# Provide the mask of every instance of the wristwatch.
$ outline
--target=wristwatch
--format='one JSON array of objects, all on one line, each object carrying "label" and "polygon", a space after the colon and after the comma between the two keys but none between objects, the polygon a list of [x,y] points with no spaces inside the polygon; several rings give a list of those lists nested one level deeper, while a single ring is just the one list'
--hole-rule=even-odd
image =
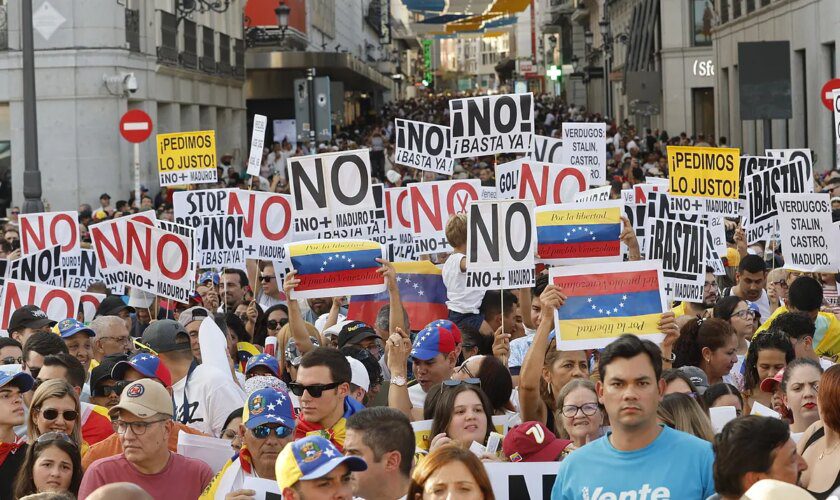
[{"label": "wristwatch", "polygon": [[392,376],[390,383],[395,386],[402,387],[406,386],[407,382],[407,381],[406,377],[402,376]]},{"label": "wristwatch", "polygon": [[676,354],[672,352],[669,359],[663,356],[661,356],[661,358],[664,363],[673,363],[676,359]]}]

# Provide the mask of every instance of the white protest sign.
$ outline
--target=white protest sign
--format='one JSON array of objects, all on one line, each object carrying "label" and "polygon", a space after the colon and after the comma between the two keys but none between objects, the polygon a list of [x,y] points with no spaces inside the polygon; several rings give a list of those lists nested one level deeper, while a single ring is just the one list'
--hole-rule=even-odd
[{"label": "white protest sign", "polygon": [[267,123],[267,117],[263,115],[255,114],[253,124],[249,158],[248,160],[247,173],[253,176],[259,176],[261,167],[263,153],[265,134]]},{"label": "white protest sign", "polygon": [[496,166],[496,183],[498,195],[498,199],[514,199],[533,200],[536,206],[573,202],[576,194],[587,190],[588,170],[584,168],[570,167],[557,164],[543,163],[527,158],[522,158]]},{"label": "white protest sign", "polygon": [[334,238],[361,237],[365,226],[370,224],[376,208],[372,190],[371,167],[368,148],[307,156],[289,158],[290,187],[293,203],[293,227],[299,238]]},{"label": "white protest sign", "polygon": [[533,202],[517,200],[473,201],[468,206],[467,257],[467,289],[503,289],[532,287],[535,282],[535,266],[534,257],[536,241],[536,225]]},{"label": "white protest sign", "polygon": [[783,163],[781,157],[771,155],[769,151],[782,151],[780,150],[767,150],[767,156],[740,156],[739,177],[739,197],[744,205],[746,202],[746,177]]},{"label": "white protest sign", "polygon": [[236,189],[210,189],[208,190],[178,191],[173,192],[173,208],[174,222],[195,228],[199,227],[204,216],[218,216],[227,214],[229,201],[231,194]]},{"label": "white protest sign", "polygon": [[61,263],[61,246],[57,245],[32,254],[25,256],[10,262],[9,277],[12,279],[59,286],[62,284],[61,274],[62,270]]},{"label": "white protest sign", "polygon": [[813,170],[803,157],[789,163],[784,163],[745,177],[747,204],[745,229],[748,245],[759,241],[773,239],[778,236],[778,212],[775,195],[781,193],[812,193],[814,184]]},{"label": "white protest sign", "polygon": [[78,265],[78,259],[81,252],[80,243],[81,239],[77,211],[68,211],[64,212],[54,212],[23,214],[19,216],[21,247],[21,255],[26,256],[56,245],[61,245],[61,263],[63,267],[71,268]]},{"label": "white protest sign", "polygon": [[386,214],[387,236],[392,252],[393,261],[416,261],[413,241],[411,207],[409,191],[409,187],[397,187],[395,188],[386,188],[384,194]]},{"label": "white protest sign", "polygon": [[69,288],[83,290],[87,289],[92,283],[105,281],[98,268],[95,252],[91,249],[82,249],[80,257],[80,264],[76,267],[66,269],[62,269],[64,276],[64,287]]},{"label": "white protest sign", "polygon": [[19,308],[25,305],[34,305],[39,307],[47,318],[57,321],[68,318],[75,318],[80,300],[80,291],[11,279],[7,279],[0,295],[0,329],[6,331],[12,314]]},{"label": "white protest sign", "polygon": [[539,162],[550,163],[561,163],[562,151],[562,140],[544,136],[534,135],[533,140],[533,149],[529,156],[530,157]]},{"label": "white protest sign", "polygon": [[721,260],[720,256],[713,247],[711,242],[712,238],[707,227],[706,250],[706,266],[712,269],[713,274],[716,276],[722,276],[726,275],[726,270],[722,260]]},{"label": "white protest sign", "polygon": [[781,247],[786,269],[808,272],[837,273],[840,265],[840,236],[832,224],[831,204],[828,193],[794,194],[781,193],[776,195],[776,201],[779,211],[779,225],[782,243]]},{"label": "white protest sign", "polygon": [[752,405],[751,411],[750,415],[757,415],[767,417],[777,418],[781,418],[780,414],[774,410],[760,403],[761,402],[754,401]]},{"label": "white protest sign", "polygon": [[2,286],[5,281],[9,276],[10,268],[10,264],[9,260],[4,258],[5,259],[0,259],[0,286]]},{"label": "white protest sign", "polygon": [[[177,453],[183,456],[200,460],[208,465],[214,474],[219,472],[232,455],[232,451],[230,445],[230,441],[223,439],[210,436],[191,434],[184,432],[178,432]],[[227,368],[227,372],[231,371]]]},{"label": "white protest sign", "polygon": [[575,167],[588,168],[590,173],[588,185],[593,186],[600,186],[607,183],[606,174],[606,123],[592,123],[564,122],[562,126],[563,142],[561,164]]},{"label": "white protest sign", "polygon": [[196,248],[195,257],[199,268],[220,269],[229,267],[238,268],[243,268],[245,263],[245,253],[242,235],[243,217],[239,215],[223,215],[225,216],[204,217],[201,227],[196,231]]},{"label": "white protest sign", "polygon": [[648,259],[661,259],[663,263],[664,290],[666,295],[673,300],[682,300],[697,303],[702,302],[704,297],[706,245],[707,229],[704,224],[686,222],[668,219],[649,219]]},{"label": "white protest sign", "polygon": [[385,248],[388,261],[393,261],[391,248],[391,244],[393,240],[389,240],[385,202],[385,186],[382,184],[374,184],[372,187],[376,208],[369,224],[365,227],[366,231],[362,238],[378,242]]},{"label": "white protest sign", "polygon": [[621,191],[622,199],[624,203],[624,213],[634,229],[640,248],[641,254],[646,255],[646,250],[647,238],[645,237],[646,229],[645,221],[648,213],[648,197],[651,192],[664,191],[662,187],[650,184],[639,184],[629,189]]},{"label": "white protest sign", "polygon": [[226,334],[221,330],[212,317],[205,317],[202,321],[199,327],[199,346],[201,354],[202,364],[214,367],[222,373],[229,374],[233,379],[234,383],[238,383],[231,372],[230,360],[231,360],[228,350]]},{"label": "white protest sign", "polygon": [[580,192],[575,194],[574,198],[574,202],[591,202],[606,201],[610,199],[612,187],[609,185],[599,187]]},{"label": "white protest sign", "polygon": [[102,301],[107,296],[103,294],[82,291],[80,294],[80,307],[83,317],[83,322],[88,323],[93,320]]},{"label": "white protest sign", "polygon": [[835,90],[832,94],[832,102],[834,121],[833,133],[835,140],[836,144],[840,145],[840,90]]},{"label": "white protest sign", "polygon": [[276,142],[281,143],[285,140],[294,146],[297,144],[296,120],[292,119],[275,119],[273,122],[273,141]]},{"label": "white protest sign", "polygon": [[549,500],[559,467],[557,462],[482,462],[490,479],[492,489],[496,498],[511,500]]},{"label": "white protest sign", "polygon": [[489,155],[499,153],[530,153],[534,128],[533,93],[524,93],[473,97],[469,98],[453,99],[449,100],[452,158],[458,158]]},{"label": "white protest sign", "polygon": [[395,162],[398,164],[444,175],[453,175],[453,162],[450,149],[450,127],[416,121],[400,119],[395,119],[396,135]]},{"label": "white protest sign", "polygon": [[465,213],[469,202],[478,200],[481,186],[478,179],[414,183],[409,186],[413,239],[415,246],[415,254],[422,255],[453,251],[445,238],[445,226],[450,216],[456,213]]},{"label": "white protest sign", "polygon": [[255,491],[254,500],[282,500],[282,493],[276,480],[263,479],[249,475],[244,478],[242,489]]},{"label": "white protest sign", "polygon": [[721,432],[726,424],[737,417],[736,408],[733,406],[722,406],[720,407],[715,407],[709,408],[709,413],[713,429],[716,434]]},{"label": "white protest sign", "polygon": [[294,240],[294,233],[292,229],[292,203],[290,195],[256,191],[234,190],[230,193],[228,205],[228,214],[235,215],[242,215],[244,219],[242,231],[244,240],[245,257],[280,262],[286,260],[285,250],[283,245]]},{"label": "white protest sign", "polygon": [[717,254],[722,257],[727,254],[726,232],[724,218],[721,216],[708,215],[707,220],[707,225],[709,229],[710,242]]}]

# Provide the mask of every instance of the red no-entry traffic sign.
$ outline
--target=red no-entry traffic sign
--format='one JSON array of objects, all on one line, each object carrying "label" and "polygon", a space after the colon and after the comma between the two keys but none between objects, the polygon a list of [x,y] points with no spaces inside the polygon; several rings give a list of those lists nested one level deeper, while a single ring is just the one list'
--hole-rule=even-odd
[{"label": "red no-entry traffic sign", "polygon": [[119,126],[120,132],[123,138],[132,143],[139,143],[148,139],[152,131],[152,120],[144,111],[135,109],[127,111],[121,118]]},{"label": "red no-entry traffic sign", "polygon": [[820,96],[825,107],[832,111],[834,110],[833,106],[832,95],[833,90],[840,90],[840,78],[835,78],[826,82],[822,88]]}]

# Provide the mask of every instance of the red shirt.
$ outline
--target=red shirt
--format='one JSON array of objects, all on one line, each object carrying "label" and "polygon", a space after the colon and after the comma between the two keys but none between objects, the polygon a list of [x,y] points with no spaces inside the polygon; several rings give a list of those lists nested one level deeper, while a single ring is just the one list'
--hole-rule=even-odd
[{"label": "red shirt", "polygon": [[205,462],[196,459],[188,458],[172,452],[165,468],[156,474],[145,474],[140,472],[127,460],[123,454],[97,460],[89,467],[85,473],[79,490],[78,499],[83,500],[100,486],[115,482],[130,482],[136,484],[142,488],[156,500],[166,500],[174,498],[193,499],[198,498],[213,478],[213,472]]}]

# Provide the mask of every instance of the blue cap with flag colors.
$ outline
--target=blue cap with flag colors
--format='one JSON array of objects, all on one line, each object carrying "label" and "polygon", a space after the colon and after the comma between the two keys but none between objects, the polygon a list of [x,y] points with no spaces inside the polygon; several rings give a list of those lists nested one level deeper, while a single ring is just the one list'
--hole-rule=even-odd
[{"label": "blue cap with flag colors", "polygon": [[20,391],[21,393],[26,392],[32,389],[34,384],[34,380],[32,376],[24,372],[20,372],[11,375],[1,372],[0,373],[0,388],[10,385],[16,386]]},{"label": "blue cap with flag colors", "polygon": [[209,281],[212,281],[214,285],[218,285],[220,281],[220,277],[218,273],[211,271],[207,271],[199,276],[197,283],[203,284]]},{"label": "blue cap with flag colors", "polygon": [[246,376],[254,368],[262,366],[270,370],[275,376],[279,377],[279,363],[276,357],[264,353],[260,353],[249,358],[244,372]]},{"label": "blue cap with flag colors", "polygon": [[286,392],[272,387],[266,387],[255,391],[250,394],[243,409],[243,423],[247,428],[252,429],[264,424],[279,424],[293,430],[296,424],[291,401]]},{"label": "blue cap with flag colors", "polygon": [[75,318],[68,318],[60,321],[57,325],[58,331],[61,337],[65,339],[73,336],[79,333],[84,333],[91,337],[95,336],[95,332],[90,328],[86,326]]},{"label": "blue cap with flag colors", "polygon": [[115,380],[123,380],[125,373],[128,368],[132,368],[146,377],[159,379],[165,387],[171,387],[172,381],[170,372],[157,356],[146,353],[138,353],[132,357],[127,361],[119,361],[113,368],[111,372],[111,377]]},{"label": "blue cap with flag colors", "polygon": [[446,319],[439,319],[430,323],[427,327],[440,327],[450,331],[456,344],[460,344],[462,341],[462,337],[460,329],[455,323],[450,320]]},{"label": "blue cap with flag colors", "polygon": [[347,464],[350,472],[363,471],[367,469],[367,464],[362,458],[355,456],[344,456],[330,441],[318,435],[311,435],[287,444],[276,460],[275,468],[278,484],[281,490],[294,486],[298,481],[318,479],[328,474],[342,464]]},{"label": "blue cap with flag colors", "polygon": [[425,328],[418,333],[411,350],[410,357],[426,361],[431,359],[440,354],[445,355],[455,350],[455,344],[453,336],[450,330],[441,327],[434,326]]}]

